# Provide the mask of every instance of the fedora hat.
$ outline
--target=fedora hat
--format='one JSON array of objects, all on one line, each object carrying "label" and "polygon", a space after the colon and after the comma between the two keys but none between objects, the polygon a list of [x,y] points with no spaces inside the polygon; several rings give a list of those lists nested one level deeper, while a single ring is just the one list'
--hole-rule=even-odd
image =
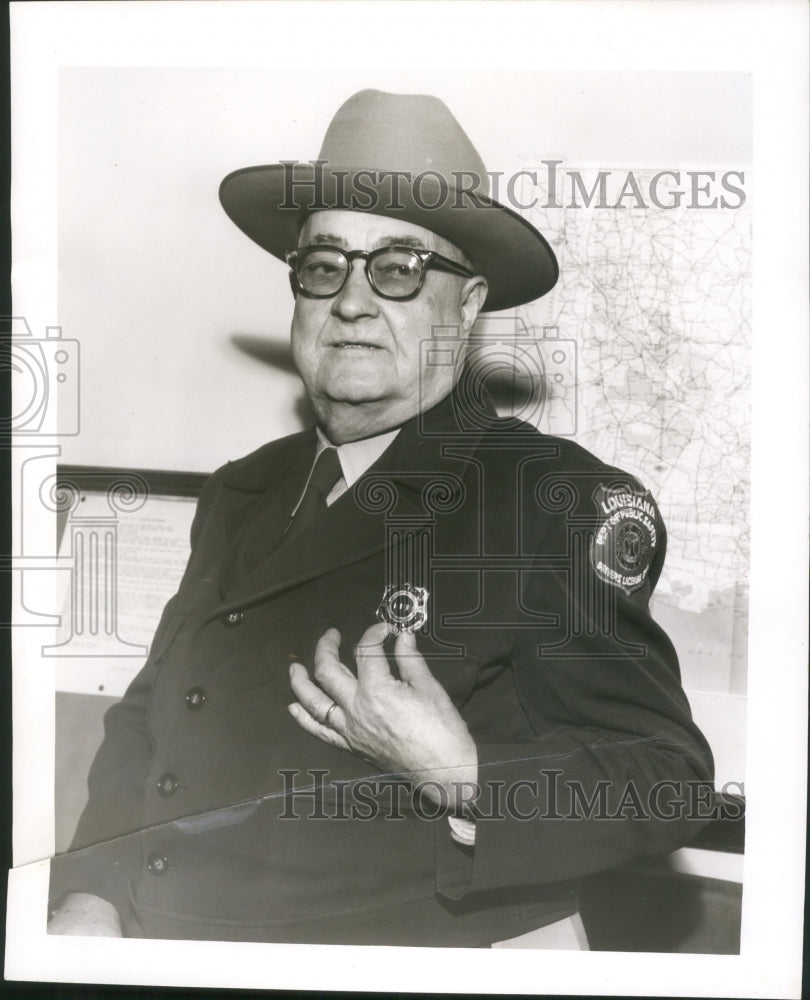
[{"label": "fedora hat", "polygon": [[229,217],[252,240],[281,260],[296,246],[301,223],[310,212],[333,208],[363,211],[404,219],[444,237],[466,254],[490,285],[484,311],[502,310],[534,300],[550,290],[558,278],[557,260],[545,239],[525,218],[489,197],[486,167],[465,132],[444,103],[433,96],[393,94],[365,89],[349,98],[338,110],[327,130],[318,159],[307,163],[288,161],[240,169],[227,175],[220,185],[220,200]]}]

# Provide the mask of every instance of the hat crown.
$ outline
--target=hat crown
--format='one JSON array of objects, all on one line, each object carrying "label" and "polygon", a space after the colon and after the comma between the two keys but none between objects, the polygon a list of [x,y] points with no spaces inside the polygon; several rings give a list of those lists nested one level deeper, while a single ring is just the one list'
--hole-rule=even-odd
[{"label": "hat crown", "polygon": [[461,186],[485,197],[488,193],[488,180],[485,165],[469,138],[444,102],[431,95],[403,95],[368,89],[354,94],[338,110],[328,128],[318,158],[327,161],[330,168],[348,167],[355,171],[358,167],[372,168],[377,171],[407,171],[412,178],[427,171],[437,172],[451,188]]}]

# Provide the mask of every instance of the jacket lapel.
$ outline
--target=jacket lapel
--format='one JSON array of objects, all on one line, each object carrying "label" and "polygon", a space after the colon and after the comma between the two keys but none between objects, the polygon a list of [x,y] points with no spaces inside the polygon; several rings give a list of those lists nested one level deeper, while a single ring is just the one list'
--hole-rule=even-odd
[{"label": "jacket lapel", "polygon": [[302,492],[313,461],[316,447],[316,436],[313,429],[299,436],[288,455],[270,456],[263,462],[234,470],[225,476],[225,485],[231,495],[231,502],[224,516],[226,535],[232,542],[224,558],[220,573],[220,591],[223,597],[232,592],[239,581],[248,576],[277,545],[286,526],[291,511]]}]

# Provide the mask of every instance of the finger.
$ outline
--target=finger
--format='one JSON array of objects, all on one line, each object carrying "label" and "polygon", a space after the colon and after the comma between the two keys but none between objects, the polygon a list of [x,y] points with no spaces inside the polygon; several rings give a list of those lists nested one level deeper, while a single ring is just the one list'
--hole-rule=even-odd
[{"label": "finger", "polygon": [[383,644],[389,633],[388,625],[380,622],[368,628],[363,634],[354,651],[359,681],[382,679],[390,679],[392,675],[384,649]]},{"label": "finger", "polygon": [[[346,750],[350,750],[350,746],[343,736],[335,730],[320,723],[299,703],[293,703],[287,707],[291,715],[298,725],[303,729],[327,744]],[[332,713],[331,722],[339,709]]]},{"label": "finger", "polygon": [[332,699],[347,706],[351,701],[357,681],[349,669],[340,661],[339,650],[341,635],[337,629],[332,628],[327,630],[317,642],[314,657],[314,677],[320,687],[330,695]]},{"label": "finger", "polygon": [[305,668],[300,663],[293,663],[290,667],[290,682],[292,690],[300,703],[315,720],[323,720],[333,704],[335,704],[335,700],[311,680]]},{"label": "finger", "polygon": [[397,636],[394,649],[394,655],[401,680],[413,686],[423,685],[427,683],[438,684],[428,666],[424,658],[418,650],[416,638],[411,632],[404,632]]}]

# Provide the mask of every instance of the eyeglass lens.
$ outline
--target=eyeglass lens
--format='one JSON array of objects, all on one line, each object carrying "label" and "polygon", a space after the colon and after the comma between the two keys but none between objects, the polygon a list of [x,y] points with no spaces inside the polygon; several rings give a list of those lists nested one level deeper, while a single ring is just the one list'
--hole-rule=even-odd
[{"label": "eyeglass lens", "polygon": [[[417,255],[405,249],[393,248],[383,248],[370,255],[367,261],[367,271],[373,288],[381,294],[394,298],[410,296],[419,286],[423,264]],[[298,257],[295,268],[297,278],[305,292],[324,297],[336,294],[345,282],[350,265],[345,255],[336,248],[306,248]]]}]

